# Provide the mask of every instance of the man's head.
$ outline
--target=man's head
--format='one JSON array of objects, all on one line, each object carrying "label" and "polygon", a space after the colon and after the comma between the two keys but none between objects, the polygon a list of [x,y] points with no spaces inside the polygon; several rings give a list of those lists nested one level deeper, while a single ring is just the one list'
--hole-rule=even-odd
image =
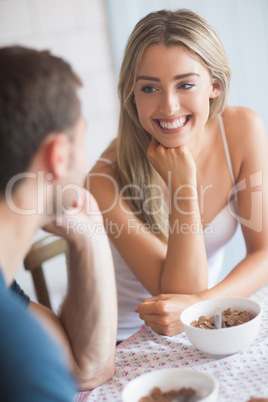
[{"label": "man's head", "polygon": [[81,109],[76,90],[82,85],[79,77],[75,74],[70,65],[60,58],[53,56],[47,51],[39,51],[18,46],[10,47],[0,48],[0,199],[4,196],[7,184],[12,177],[27,170],[40,146],[51,133],[64,133],[72,138],[74,130],[81,116]]}]

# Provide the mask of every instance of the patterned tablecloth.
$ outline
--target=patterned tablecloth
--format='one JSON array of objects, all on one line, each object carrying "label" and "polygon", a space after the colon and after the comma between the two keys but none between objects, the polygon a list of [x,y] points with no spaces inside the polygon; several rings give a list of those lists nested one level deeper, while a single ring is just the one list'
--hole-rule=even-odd
[{"label": "patterned tablecloth", "polygon": [[220,388],[218,401],[248,401],[251,396],[268,397],[268,285],[250,297],[260,304],[263,310],[260,330],[254,343],[241,352],[225,358],[216,360],[207,356],[191,345],[184,332],[172,337],[160,336],[145,325],[137,332],[117,347],[115,359],[116,365],[116,372],[110,381],[90,392],[82,392],[78,394],[76,402],[89,401],[121,401],[121,395],[122,389],[127,382],[145,373],[166,367],[190,368],[215,375],[220,383]]}]

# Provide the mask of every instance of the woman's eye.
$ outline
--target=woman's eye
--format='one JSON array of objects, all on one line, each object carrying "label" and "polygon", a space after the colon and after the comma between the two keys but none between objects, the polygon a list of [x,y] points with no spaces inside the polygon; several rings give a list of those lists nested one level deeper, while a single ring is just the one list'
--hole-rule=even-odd
[{"label": "woman's eye", "polygon": [[184,89],[186,90],[190,89],[195,86],[193,83],[182,83],[184,84],[180,84],[179,87],[180,89]]},{"label": "woman's eye", "polygon": [[145,86],[142,88],[142,92],[147,93],[152,93],[156,91],[156,89],[154,87],[150,86]]}]

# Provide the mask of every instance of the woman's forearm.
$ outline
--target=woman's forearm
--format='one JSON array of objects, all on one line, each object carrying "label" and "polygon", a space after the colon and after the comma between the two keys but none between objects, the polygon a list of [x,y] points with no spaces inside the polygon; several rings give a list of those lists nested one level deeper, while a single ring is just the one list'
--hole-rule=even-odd
[{"label": "woman's forearm", "polygon": [[212,288],[200,293],[199,296],[201,300],[217,297],[247,297],[249,296],[268,283],[268,250],[259,250],[247,255],[228,275],[228,276],[218,284]]},{"label": "woman's forearm", "polygon": [[198,293],[206,289],[208,285],[208,279],[207,260],[200,214],[196,195],[196,199],[192,190],[188,190],[185,196],[180,195],[180,202],[173,200],[169,223],[169,227],[170,231],[169,236],[167,254],[161,277],[161,293],[174,293],[191,294]]}]

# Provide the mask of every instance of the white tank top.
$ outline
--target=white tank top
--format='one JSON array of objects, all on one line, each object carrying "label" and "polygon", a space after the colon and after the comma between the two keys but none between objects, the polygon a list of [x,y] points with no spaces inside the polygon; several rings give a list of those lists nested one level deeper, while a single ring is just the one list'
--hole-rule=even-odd
[{"label": "white tank top", "polygon": [[[117,287],[118,303],[118,332],[117,339],[121,341],[127,338],[140,329],[144,323],[135,312],[136,307],[146,298],[151,297],[151,295],[136,278],[111,241],[110,242],[114,262]],[[236,212],[236,199],[232,199],[227,206],[223,208],[204,230],[204,239],[208,263],[208,276],[209,280],[208,284],[209,288],[214,286],[219,282],[221,273],[224,256],[224,251],[226,243],[233,237],[238,225],[237,221],[229,211]],[[221,134],[225,152],[226,160],[233,183],[235,186],[235,181],[232,168],[230,156],[226,139],[225,132],[221,116],[218,116]],[[104,162],[111,164],[111,161],[105,158],[99,158]]]}]

